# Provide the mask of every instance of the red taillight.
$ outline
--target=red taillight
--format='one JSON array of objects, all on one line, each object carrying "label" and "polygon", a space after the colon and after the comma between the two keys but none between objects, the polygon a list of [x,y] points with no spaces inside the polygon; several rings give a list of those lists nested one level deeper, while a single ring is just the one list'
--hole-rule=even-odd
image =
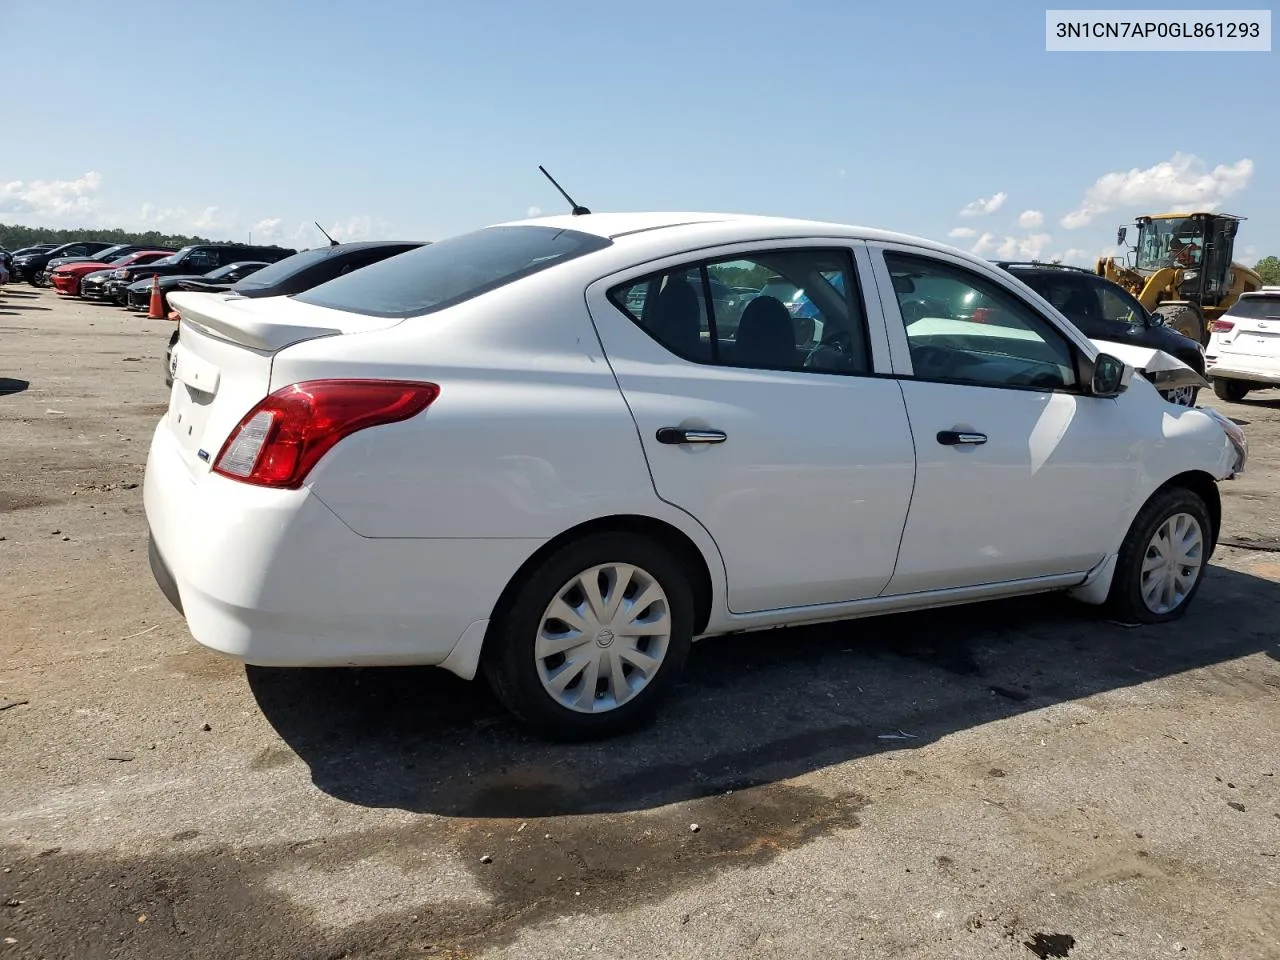
[{"label": "red taillight", "polygon": [[215,461],[214,472],[246,483],[277,488],[297,489],[323,455],[344,438],[360,430],[410,419],[425,410],[439,395],[439,387],[434,383],[370,380],[320,380],[294,384],[273,393],[250,410],[231,433]]},{"label": "red taillight", "polygon": [[1211,332],[1225,333],[1231,331],[1234,327],[1234,321],[1222,319],[1214,320],[1211,326]]}]

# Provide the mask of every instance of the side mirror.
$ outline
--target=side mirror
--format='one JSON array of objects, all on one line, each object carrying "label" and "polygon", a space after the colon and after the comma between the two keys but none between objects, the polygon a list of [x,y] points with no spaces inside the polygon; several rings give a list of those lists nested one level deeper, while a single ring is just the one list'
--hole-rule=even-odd
[{"label": "side mirror", "polygon": [[1116,242],[1116,246],[1124,246],[1127,235],[1127,227],[1122,226],[1118,230]]},{"label": "side mirror", "polygon": [[1117,358],[1109,354],[1099,353],[1093,363],[1090,392],[1094,396],[1105,398],[1115,397],[1126,390],[1132,377],[1133,369]]}]

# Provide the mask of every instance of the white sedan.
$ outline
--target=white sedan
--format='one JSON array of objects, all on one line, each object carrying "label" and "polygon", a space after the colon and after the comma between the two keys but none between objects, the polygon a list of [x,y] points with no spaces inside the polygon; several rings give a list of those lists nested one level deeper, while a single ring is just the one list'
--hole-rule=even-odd
[{"label": "white sedan", "polygon": [[[245,300],[204,293],[173,294],[181,320],[169,412],[154,432],[144,484],[153,573],[200,643],[251,664],[285,666],[436,664],[469,680],[482,671],[515,715],[550,737],[608,736],[645,721],[677,681],[693,638],[1062,590],[1127,620],[1155,623],[1181,616],[1195,595],[1219,533],[1219,483],[1243,470],[1247,445],[1238,427],[1212,410],[1173,408],[1132,368],[1098,347],[1016,277],[962,251],[913,237],[818,222],[740,216],[647,214],[571,215],[499,225],[424,246],[291,297]],[[719,330],[712,284],[760,291]],[[803,290],[805,318],[767,292],[772,286]],[[975,293],[991,308],[979,319],[965,312]]]}]

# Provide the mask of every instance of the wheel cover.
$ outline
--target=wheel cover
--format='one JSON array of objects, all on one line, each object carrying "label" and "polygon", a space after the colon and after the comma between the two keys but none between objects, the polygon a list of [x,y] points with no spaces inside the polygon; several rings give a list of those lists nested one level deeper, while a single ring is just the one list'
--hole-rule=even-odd
[{"label": "wheel cover", "polygon": [[1166,391],[1163,394],[1164,398],[1169,402],[1177,405],[1189,407],[1193,406],[1196,394],[1196,388],[1192,386],[1185,386]]},{"label": "wheel cover", "polygon": [[1159,527],[1149,543],[1143,559],[1140,588],[1143,602],[1152,613],[1159,615],[1171,613],[1184,603],[1201,575],[1204,556],[1204,538],[1200,523],[1194,516],[1186,513],[1178,513],[1167,518]]},{"label": "wheel cover", "polygon": [[546,692],[561,706],[582,713],[601,713],[613,710],[634,698],[658,673],[669,648],[672,625],[669,599],[656,579],[640,567],[622,563],[609,563],[588,568],[561,587],[540,618],[534,654],[539,677]]}]

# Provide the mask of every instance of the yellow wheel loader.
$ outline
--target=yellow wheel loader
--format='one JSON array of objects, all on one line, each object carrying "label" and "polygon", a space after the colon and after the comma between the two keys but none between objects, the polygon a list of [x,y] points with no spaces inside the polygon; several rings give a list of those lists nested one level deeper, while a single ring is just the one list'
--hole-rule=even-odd
[{"label": "yellow wheel loader", "polygon": [[[1151,313],[1166,326],[1207,346],[1212,322],[1228,310],[1241,293],[1260,289],[1263,280],[1254,270],[1232,260],[1235,238],[1242,217],[1227,214],[1199,213],[1146,215],[1136,218],[1138,238],[1133,250],[1133,266],[1111,257],[1097,259],[1095,273],[1127,289]],[[1124,246],[1128,227],[1119,228],[1116,244]]]}]

